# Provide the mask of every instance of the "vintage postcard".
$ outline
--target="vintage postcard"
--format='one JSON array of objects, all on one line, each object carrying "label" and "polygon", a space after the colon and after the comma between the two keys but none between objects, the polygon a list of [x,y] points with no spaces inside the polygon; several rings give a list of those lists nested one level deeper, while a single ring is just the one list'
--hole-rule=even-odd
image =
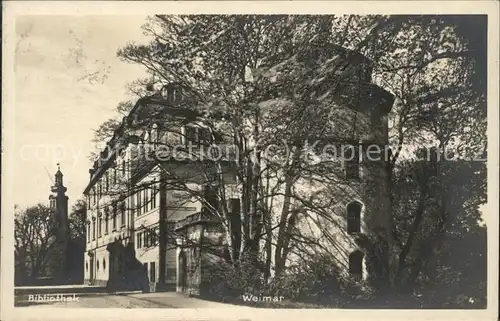
[{"label": "vintage postcard", "polygon": [[2,121],[1,320],[72,319],[237,320],[442,319],[495,320],[498,314],[498,148],[499,3],[494,1],[394,2],[300,2],[222,2],[6,1],[3,10]]}]

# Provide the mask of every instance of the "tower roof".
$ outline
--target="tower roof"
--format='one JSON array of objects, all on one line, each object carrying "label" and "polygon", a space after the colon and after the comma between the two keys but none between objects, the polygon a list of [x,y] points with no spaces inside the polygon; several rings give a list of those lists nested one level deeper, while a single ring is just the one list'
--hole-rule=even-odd
[{"label": "tower roof", "polygon": [[63,184],[63,180],[62,182],[63,175],[60,169],[60,165],[59,163],[57,164],[58,168],[57,172],[55,174],[55,185],[58,186],[62,186]]}]

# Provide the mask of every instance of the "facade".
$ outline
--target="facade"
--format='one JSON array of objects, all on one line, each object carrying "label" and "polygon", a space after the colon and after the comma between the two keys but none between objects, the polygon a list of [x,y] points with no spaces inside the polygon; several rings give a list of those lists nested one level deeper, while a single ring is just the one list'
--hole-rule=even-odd
[{"label": "facade", "polygon": [[[163,145],[175,145],[202,144],[208,137],[201,116],[189,108],[179,86],[171,83],[160,91],[138,101],[130,113],[123,121],[90,171],[90,181],[84,192],[87,198],[88,210],[85,264],[85,282],[116,288],[139,289],[164,288],[198,294],[207,277],[203,266],[220,263],[223,257],[227,236],[222,232],[221,221],[209,214],[211,206],[218,206],[210,199],[210,183],[200,169],[200,162],[188,158],[184,161],[157,159]],[[331,138],[327,143],[340,147],[347,145],[355,147],[349,160],[340,160],[332,171],[344,179],[335,184],[311,186],[307,180],[298,180],[297,187],[318,194],[335,195],[335,202],[325,207],[327,214],[306,213],[297,206],[295,214],[314,218],[316,226],[297,221],[304,233],[327,235],[319,241],[331,245],[331,255],[336,258],[343,272],[360,279],[367,279],[366,249],[360,242],[365,235],[382,230],[390,233],[389,194],[383,154],[388,143],[388,115],[394,100],[392,95],[372,83],[370,61],[356,54],[348,69],[357,76],[337,89],[341,94],[336,97],[329,116],[333,125],[326,129]],[[231,217],[239,217],[240,197],[236,184],[236,178],[228,161],[225,180],[226,196]],[[383,152],[377,161],[367,157],[367,152],[375,146]],[[184,182],[182,188],[168,182],[179,182],[179,178]],[[334,48],[340,52],[339,58],[345,57],[346,51]],[[291,261],[300,259],[291,255]]]},{"label": "facade", "polygon": [[[178,284],[179,257],[183,257],[185,250],[180,247],[182,243],[188,244],[185,234],[178,234],[184,228],[178,223],[189,217],[195,217],[205,210],[202,202],[174,187],[167,186],[165,175],[186,176],[185,180],[192,190],[203,192],[206,188],[206,182],[196,167],[181,161],[159,161],[156,157],[148,158],[159,151],[159,146],[172,145],[186,145],[203,138],[203,128],[193,118],[191,111],[178,106],[179,100],[179,88],[172,86],[164,88],[168,92],[159,92],[149,97],[139,100],[100,156],[90,171],[90,181],[84,192],[88,205],[87,234],[85,265],[85,283],[107,286],[111,288],[147,290],[153,288],[175,289]],[[169,120],[150,121],[156,109],[161,109],[162,114]],[[168,123],[168,130],[160,127]],[[148,126],[143,126],[143,122],[147,122]],[[187,224],[193,224],[192,218]]]},{"label": "facade", "polygon": [[[346,78],[341,77],[334,88],[338,93],[329,109],[329,117],[331,124],[323,130],[328,133],[326,140],[321,142],[320,146],[330,146],[330,156],[333,147],[335,151],[335,157],[328,158],[330,172],[323,175],[335,183],[309,185],[309,180],[301,179],[297,184],[300,189],[307,189],[319,196],[316,206],[322,210],[314,212],[301,211],[299,207],[297,217],[309,216],[309,222],[299,222],[301,230],[316,239],[328,249],[328,254],[335,259],[343,274],[358,280],[368,280],[371,274],[368,254],[370,247],[370,236],[382,233],[392,236],[389,204],[389,188],[386,165],[388,151],[388,115],[394,102],[393,95],[373,83],[371,62],[364,56],[339,48],[336,56],[339,60],[346,59],[348,65],[345,69]],[[326,157],[318,153],[316,158]],[[301,259],[295,256],[296,261]]]}]

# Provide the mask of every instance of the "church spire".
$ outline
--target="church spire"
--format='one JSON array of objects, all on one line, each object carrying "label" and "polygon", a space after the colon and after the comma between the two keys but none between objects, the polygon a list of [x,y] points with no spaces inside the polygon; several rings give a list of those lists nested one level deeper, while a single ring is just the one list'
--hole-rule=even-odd
[{"label": "church spire", "polygon": [[61,171],[60,170],[60,165],[58,162],[57,165],[58,169],[55,175],[55,185],[58,186],[63,186],[63,175]]}]

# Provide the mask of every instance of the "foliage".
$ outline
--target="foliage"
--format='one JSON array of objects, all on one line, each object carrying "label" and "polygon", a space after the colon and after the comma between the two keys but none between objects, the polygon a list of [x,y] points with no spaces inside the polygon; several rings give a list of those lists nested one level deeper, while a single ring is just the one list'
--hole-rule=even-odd
[{"label": "foliage", "polygon": [[52,209],[42,204],[39,204],[28,208],[24,211],[16,214],[14,222],[15,226],[15,233],[14,231],[15,240],[16,279],[22,280],[33,279],[39,276],[43,273],[49,258],[51,249],[56,245],[56,223]]},{"label": "foliage", "polygon": [[263,288],[263,280],[253,264],[249,262],[243,261],[237,266],[226,263],[219,265],[203,266],[207,271],[208,276],[202,286],[202,294],[209,298],[227,300],[238,298],[245,294],[253,294],[260,293]]},{"label": "foliage", "polygon": [[76,201],[72,208],[71,212],[69,216],[69,227],[70,239],[75,240],[85,240],[86,229],[87,209],[87,205],[85,201],[80,199]]}]

